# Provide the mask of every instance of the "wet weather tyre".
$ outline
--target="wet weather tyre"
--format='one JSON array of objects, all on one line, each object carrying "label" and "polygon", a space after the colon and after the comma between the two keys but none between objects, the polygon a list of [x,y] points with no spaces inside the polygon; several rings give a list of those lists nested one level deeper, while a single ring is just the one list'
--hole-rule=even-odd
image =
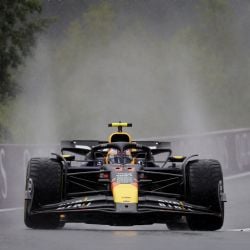
[{"label": "wet weather tyre", "polygon": [[59,202],[61,201],[62,175],[62,170],[61,163],[53,159],[45,158],[32,158],[28,164],[26,178],[26,193],[30,187],[30,183],[32,183],[32,190],[30,190],[32,195],[32,199],[25,199],[24,210],[24,221],[26,226],[30,228],[37,229],[54,229],[63,227],[65,223],[61,222],[58,214],[32,214],[31,211],[38,208],[42,205]]},{"label": "wet weather tyre", "polygon": [[225,192],[223,191],[223,176],[221,166],[219,162],[215,160],[199,160],[190,162],[187,168],[187,194],[189,203],[204,206],[209,208],[213,211],[219,215],[188,215],[187,218],[188,225],[191,230],[202,230],[211,231],[220,229],[222,227],[224,220],[224,203],[221,199],[221,193]]}]

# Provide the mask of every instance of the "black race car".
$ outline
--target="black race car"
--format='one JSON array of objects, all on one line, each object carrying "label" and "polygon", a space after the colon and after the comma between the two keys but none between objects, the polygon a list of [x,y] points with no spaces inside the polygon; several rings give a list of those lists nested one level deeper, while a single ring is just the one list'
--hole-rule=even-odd
[{"label": "black race car", "polygon": [[216,230],[222,228],[224,217],[224,206],[225,198],[221,165],[217,160],[198,160],[196,154],[188,157],[172,155],[169,142],[153,141],[133,141],[128,133],[122,131],[122,127],[129,127],[133,124],[119,122],[108,125],[112,127],[118,127],[118,131],[109,136],[108,141],[81,140],[69,141],[61,141],[61,154],[54,154],[49,158],[32,158],[27,166],[24,218],[26,226],[32,228],[61,228],[68,222],[82,222],[92,224],[101,224],[119,226],[143,225],[157,223],[165,223],[169,229]]}]

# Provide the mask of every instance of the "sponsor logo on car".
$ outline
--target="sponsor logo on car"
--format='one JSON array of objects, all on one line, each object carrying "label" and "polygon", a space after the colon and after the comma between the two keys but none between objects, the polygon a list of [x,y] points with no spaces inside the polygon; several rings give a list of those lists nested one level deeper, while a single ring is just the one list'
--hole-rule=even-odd
[{"label": "sponsor logo on car", "polygon": [[187,205],[180,201],[166,200],[158,200],[159,203],[158,203],[160,207],[161,207],[177,210],[189,210],[189,211],[191,210],[191,206]]}]

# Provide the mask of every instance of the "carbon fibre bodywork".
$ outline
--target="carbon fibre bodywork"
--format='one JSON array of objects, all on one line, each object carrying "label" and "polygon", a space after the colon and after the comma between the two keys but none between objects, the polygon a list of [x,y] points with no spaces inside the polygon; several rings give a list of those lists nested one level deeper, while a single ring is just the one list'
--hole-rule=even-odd
[{"label": "carbon fibre bodywork", "polygon": [[[44,199],[45,202],[40,201],[41,191],[34,202],[34,192],[38,192],[37,187],[32,178],[27,177],[25,198],[27,202],[26,216],[37,216],[44,215],[55,216],[62,222],[83,222],[93,224],[102,224],[120,226],[143,225],[157,223],[165,223],[184,216],[196,222],[196,217],[205,216],[206,220],[210,218],[219,218],[219,222],[212,230],[220,228],[223,224],[224,208],[223,203],[225,199],[222,175],[220,166],[215,172],[216,181],[212,191],[214,195],[207,199],[202,196],[202,190],[197,192],[197,184],[190,183],[199,179],[200,166],[195,166],[194,155],[188,157],[180,156],[172,156],[169,142],[151,141],[130,141],[130,136],[121,132],[111,134],[109,142],[89,140],[62,141],[61,154],[53,154],[53,166],[59,166],[60,178],[56,187],[60,185],[60,190],[55,189],[57,200],[53,201]],[[114,149],[124,156],[124,152],[129,150],[131,158],[130,164],[124,161],[110,164],[107,159],[109,149]],[[209,189],[205,189],[205,196],[209,196]],[[42,181],[37,181],[41,187]],[[190,164],[194,165],[190,171]],[[211,166],[217,162],[212,161]],[[43,191],[48,189],[44,186]],[[124,141],[119,141],[121,137]]]}]

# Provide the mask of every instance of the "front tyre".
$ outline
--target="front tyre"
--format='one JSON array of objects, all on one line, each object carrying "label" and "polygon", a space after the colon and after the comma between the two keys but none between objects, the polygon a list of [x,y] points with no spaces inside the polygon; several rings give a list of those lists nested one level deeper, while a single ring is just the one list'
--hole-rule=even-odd
[{"label": "front tyre", "polygon": [[208,215],[187,215],[187,221],[189,226],[191,230],[204,230],[211,231],[220,229],[223,225],[224,219],[224,203],[221,199],[222,193],[224,192],[222,168],[219,162],[215,160],[197,160],[189,163],[187,167],[188,202],[192,204],[200,205],[211,208],[211,210],[218,214],[218,216]]},{"label": "front tyre", "polygon": [[24,207],[24,221],[26,226],[30,228],[37,229],[51,229],[60,228],[64,226],[64,222],[61,222],[58,214],[32,214],[31,210],[38,208],[42,205],[59,202],[61,201],[62,177],[62,170],[61,163],[53,159],[45,158],[32,158],[28,164],[26,178],[26,192],[29,192],[30,197],[28,200],[26,196]]}]

